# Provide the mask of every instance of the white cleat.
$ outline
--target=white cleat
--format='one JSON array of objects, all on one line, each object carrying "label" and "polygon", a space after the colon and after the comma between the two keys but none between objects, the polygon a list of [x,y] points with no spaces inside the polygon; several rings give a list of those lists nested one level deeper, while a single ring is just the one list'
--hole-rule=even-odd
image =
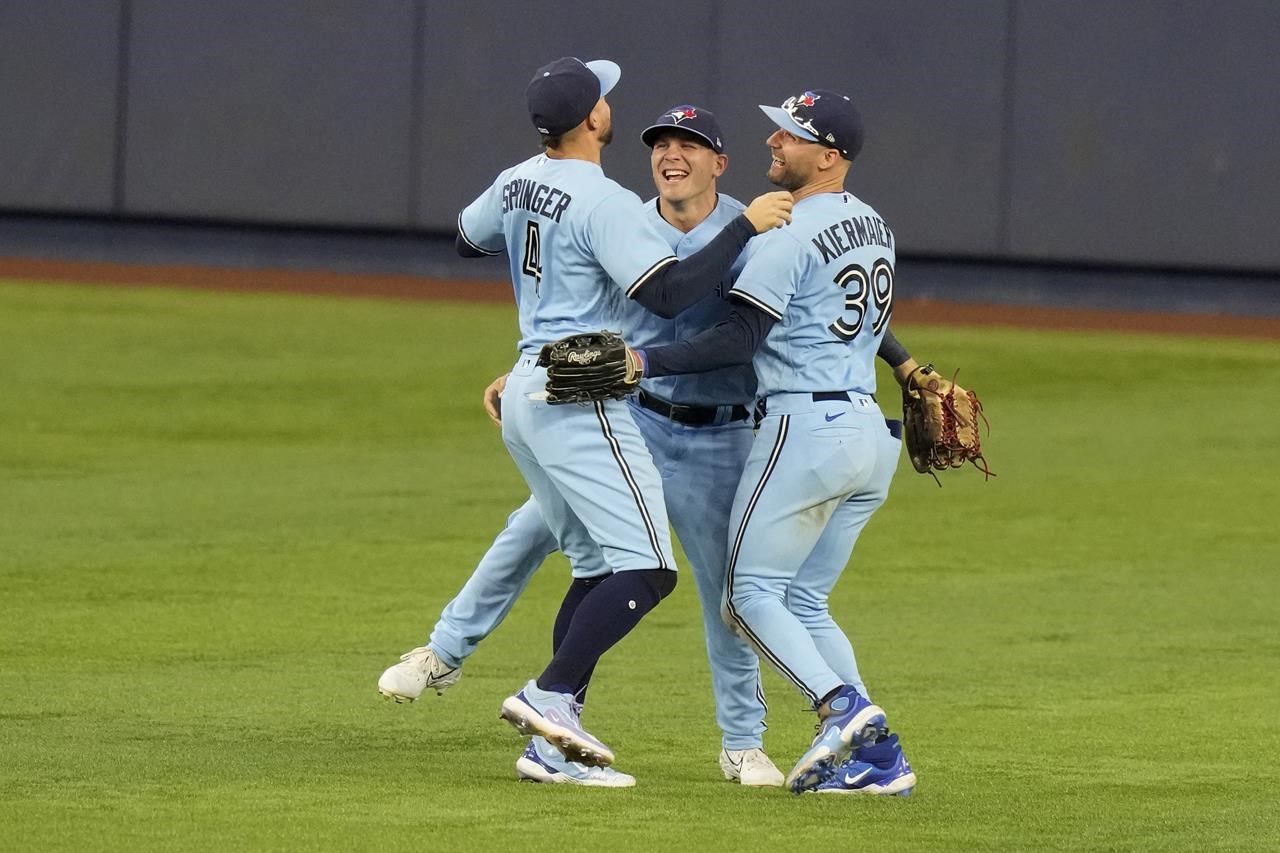
[{"label": "white cleat", "polygon": [[781,787],[784,783],[784,776],[761,748],[753,748],[745,750],[732,750],[722,749],[719,758],[719,763],[726,779],[739,781],[743,786],[760,787]]},{"label": "white cleat", "polygon": [[516,763],[516,773],[520,780],[542,783],[578,785],[592,787],[609,787],[613,788],[632,787],[636,785],[635,777],[616,770],[611,767],[589,767],[580,763],[565,760],[562,754],[541,737],[534,737]]},{"label": "white cleat", "polygon": [[418,647],[401,656],[400,662],[386,669],[378,681],[378,690],[381,695],[398,703],[413,702],[428,688],[434,688],[438,696],[460,679],[460,667],[448,667],[430,647]]}]

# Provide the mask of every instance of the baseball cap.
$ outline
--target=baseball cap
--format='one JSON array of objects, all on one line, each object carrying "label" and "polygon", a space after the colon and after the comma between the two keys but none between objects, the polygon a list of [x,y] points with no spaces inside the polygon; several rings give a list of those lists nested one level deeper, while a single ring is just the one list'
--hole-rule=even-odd
[{"label": "baseball cap", "polygon": [[848,97],[832,91],[814,89],[786,99],[780,107],[759,105],[761,110],[781,128],[800,138],[825,145],[839,151],[845,159],[852,161],[861,149],[863,142],[863,125],[859,112]]},{"label": "baseball cap", "polygon": [[539,68],[525,90],[529,113],[534,125],[542,133],[555,136],[573,129],[587,117],[599,99],[608,93],[620,79],[621,71],[617,64],[607,60],[583,61],[574,57],[563,57]]},{"label": "baseball cap", "polygon": [[722,135],[716,116],[710,111],[686,104],[673,107],[656,119],[654,123],[642,132],[641,139],[645,145],[652,147],[657,137],[664,131],[675,128],[688,132],[703,139],[718,154],[723,153]]}]

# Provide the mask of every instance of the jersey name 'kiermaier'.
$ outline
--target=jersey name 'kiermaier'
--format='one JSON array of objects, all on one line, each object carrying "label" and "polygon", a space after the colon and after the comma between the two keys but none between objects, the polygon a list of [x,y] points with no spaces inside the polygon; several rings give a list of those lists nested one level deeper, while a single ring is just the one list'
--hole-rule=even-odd
[{"label": "jersey name 'kiermaier'", "polygon": [[776,393],[851,390],[869,394],[875,391],[874,358],[888,325],[892,308],[895,255],[893,233],[873,209],[850,193],[842,192],[813,195],[795,204],[792,223],[752,239],[745,251],[746,263],[730,293],[777,320],[753,359],[761,397]]}]

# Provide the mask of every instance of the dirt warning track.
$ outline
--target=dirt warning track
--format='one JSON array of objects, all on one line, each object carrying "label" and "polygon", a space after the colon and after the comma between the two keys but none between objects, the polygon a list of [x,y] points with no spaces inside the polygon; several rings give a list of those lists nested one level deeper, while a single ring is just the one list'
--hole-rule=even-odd
[{"label": "dirt warning track", "polygon": [[[272,292],[364,298],[388,298],[421,301],[435,300],[504,303],[512,302],[510,284],[499,281],[430,278],[406,275],[355,274],[320,271],[183,266],[155,266],[13,258],[0,258],[0,277],[35,280],[137,287],[142,286],[171,287],[248,292]],[[904,323],[1089,330],[1106,330],[1254,338],[1280,340],[1280,317],[1213,314],[1184,314],[959,302],[902,298],[895,302],[894,318]]]}]

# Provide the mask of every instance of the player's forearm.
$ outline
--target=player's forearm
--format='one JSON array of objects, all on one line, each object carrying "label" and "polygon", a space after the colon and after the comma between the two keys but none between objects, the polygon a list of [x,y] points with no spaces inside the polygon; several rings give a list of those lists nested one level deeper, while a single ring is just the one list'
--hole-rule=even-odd
[{"label": "player's forearm", "polygon": [[876,355],[884,361],[893,369],[894,376],[900,385],[904,385],[913,372],[919,368],[918,362],[910,356],[905,347],[896,338],[890,329],[886,331]]},{"label": "player's forearm", "polygon": [[743,304],[734,308],[727,319],[707,330],[684,341],[641,351],[640,355],[645,364],[644,375],[653,377],[679,374],[698,373],[749,363],[775,323],[773,318],[752,306]]},{"label": "player's forearm", "polygon": [[878,356],[896,371],[899,366],[912,359],[906,349],[895,337],[891,330],[887,329],[877,352]]},{"label": "player's forearm", "polygon": [[698,252],[665,268],[635,291],[633,298],[644,308],[661,317],[671,319],[715,290],[747,243],[757,233],[745,216],[740,215],[723,228],[719,234]]}]

